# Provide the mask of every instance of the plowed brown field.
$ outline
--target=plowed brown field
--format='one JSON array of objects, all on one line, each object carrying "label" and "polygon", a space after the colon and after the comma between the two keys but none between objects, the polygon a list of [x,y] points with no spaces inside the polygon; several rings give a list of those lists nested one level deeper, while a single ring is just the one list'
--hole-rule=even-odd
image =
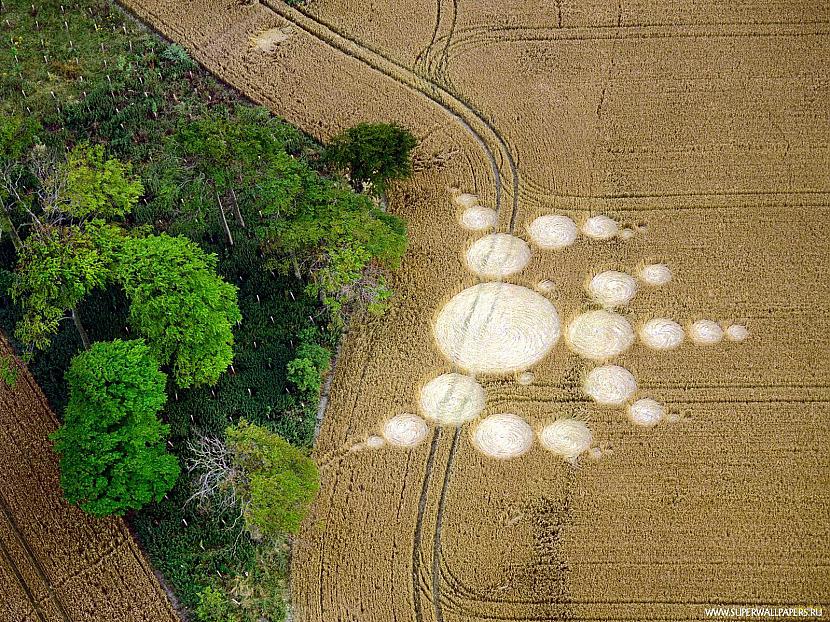
[{"label": "plowed brown field", "polygon": [[[13,389],[0,382],[0,539],[0,620],[8,622],[174,622],[178,620],[146,560],[121,519],[94,519],[64,501],[59,485],[58,462],[47,436],[59,425],[28,370],[16,363],[20,371]],[[12,353],[0,334],[0,356],[7,357]]]},{"label": "plowed brown field", "polygon": [[[316,453],[323,472],[323,489],[295,547],[293,586],[297,622],[468,622],[490,620],[695,620],[713,605],[813,605],[830,602],[830,319],[830,220],[830,7],[822,2],[619,2],[369,1],[318,0],[299,12],[280,2],[125,0],[126,5],[228,82],[321,139],[361,120],[394,120],[413,128],[421,139],[416,177],[391,193],[390,208],[410,219],[411,249],[396,280],[397,302],[385,317],[355,327],[344,343]],[[485,395],[483,411],[476,410],[475,382],[439,407],[436,417],[469,422],[438,427],[419,397],[425,383],[446,372],[474,374]],[[497,230],[530,243],[497,245],[464,258],[470,245],[488,232],[463,229],[460,190],[498,213]],[[535,217],[554,214],[570,218],[578,228],[554,250],[528,233]],[[587,422],[590,446],[558,437],[548,425],[561,418]],[[651,287],[638,272],[647,263],[668,265],[671,282]],[[502,280],[521,288],[494,287],[453,297],[476,284]],[[602,304],[611,308],[602,321],[575,317]],[[613,276],[591,289],[586,282],[608,269],[638,278]],[[588,374],[603,362],[618,365],[597,382]],[[645,321],[659,318],[674,321],[648,336]],[[481,421],[500,412],[519,416],[497,420],[496,433]],[[623,332],[608,330],[609,313]]]}]

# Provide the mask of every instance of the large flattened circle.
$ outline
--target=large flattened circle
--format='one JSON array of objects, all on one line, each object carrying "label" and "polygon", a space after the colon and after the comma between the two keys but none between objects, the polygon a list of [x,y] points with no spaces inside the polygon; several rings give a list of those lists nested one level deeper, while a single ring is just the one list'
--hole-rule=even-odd
[{"label": "large flattened circle", "polygon": [[444,356],[469,373],[505,374],[524,370],[541,360],[560,338],[560,322],[556,309],[550,301],[528,288],[508,283],[482,283],[464,290],[452,298],[440,311],[435,322],[434,332],[438,347]]}]

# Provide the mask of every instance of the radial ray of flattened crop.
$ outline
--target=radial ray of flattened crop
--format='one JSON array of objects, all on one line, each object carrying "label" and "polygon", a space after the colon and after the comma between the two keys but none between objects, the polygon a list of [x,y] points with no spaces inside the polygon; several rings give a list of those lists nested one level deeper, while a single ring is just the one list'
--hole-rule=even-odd
[{"label": "radial ray of flattened crop", "polygon": [[485,278],[500,278],[522,271],[527,265],[531,256],[530,248],[521,238],[503,233],[495,233],[483,237],[475,241],[468,250],[466,255],[467,263],[471,271]]},{"label": "radial ray of flattened crop", "polygon": [[485,407],[485,392],[479,383],[471,377],[455,373],[441,374],[429,382],[422,388],[420,396],[420,404],[425,416],[441,425],[460,425],[477,417]]},{"label": "radial ray of flattened crop", "polygon": [[533,432],[529,424],[515,414],[503,413],[489,416],[476,427],[473,433],[473,443],[481,452],[490,457],[500,459],[508,459],[520,456],[529,450],[533,442]]},{"label": "radial ray of flattened crop", "polygon": [[444,356],[468,372],[502,374],[524,370],[542,359],[560,337],[559,317],[552,303],[537,293],[525,287],[507,283],[482,283],[464,290],[451,299],[441,310],[436,320],[434,332],[438,347]]},{"label": "radial ray of flattened crop", "polygon": [[569,346],[578,354],[589,359],[601,361],[609,359],[628,350],[633,343],[635,338],[633,329],[628,321],[618,314],[604,310],[598,310],[581,314],[572,321],[568,327],[567,336]]}]

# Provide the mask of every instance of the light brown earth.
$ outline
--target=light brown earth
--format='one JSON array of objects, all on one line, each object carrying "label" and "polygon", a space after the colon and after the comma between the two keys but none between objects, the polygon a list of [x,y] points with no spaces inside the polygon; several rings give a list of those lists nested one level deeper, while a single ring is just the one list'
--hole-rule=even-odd
[{"label": "light brown earth", "polygon": [[[345,342],[316,452],[323,474],[323,488],[295,546],[293,581],[294,617],[298,622],[468,622],[490,620],[691,620],[704,618],[704,607],[716,604],[827,604],[830,599],[830,319],[830,221],[830,5],[818,1],[550,2],[315,0],[303,14],[275,0],[247,3],[224,0],[126,0],[125,4],[231,84],[321,139],[362,120],[400,121],[422,138],[416,177],[391,192],[391,209],[409,219],[412,245],[395,282],[398,295],[390,314],[355,327]],[[482,416],[513,411],[537,430],[562,415],[588,419],[600,460],[581,459],[578,469],[535,445],[520,458],[499,462],[484,456],[470,442],[470,428],[438,428],[416,449],[368,448],[363,442],[395,414],[418,412],[418,387],[441,373],[456,371],[433,343],[432,321],[448,298],[479,281],[464,265],[465,250],[480,234],[462,229],[448,187],[472,193],[499,212],[499,229],[529,239],[525,228],[538,214],[567,214],[579,225],[590,215],[606,214],[626,226],[640,226],[632,240],[590,241],[583,236],[563,251],[534,250],[529,266],[506,280],[532,288],[545,279],[564,324],[592,306],[583,290],[587,276],[610,269],[633,273],[644,263],[665,262],[675,275],[668,286],[642,289],[621,312],[636,325],[651,317],[670,317],[685,326],[700,318],[747,325],[749,340],[696,347],[688,339],[674,352],[653,352],[639,343],[613,361],[635,374],[639,397],[657,399],[677,421],[646,429],[630,424],[621,408],[599,408],[581,391],[582,379],[595,363],[578,358],[560,340],[524,385],[512,375],[479,377],[488,397]],[[258,33],[291,26],[291,36],[265,53],[250,43]]]},{"label": "light brown earth", "polygon": [[[0,621],[10,622],[177,622],[176,617],[150,566],[121,519],[94,519],[64,500],[59,485],[58,461],[47,436],[59,426],[42,393],[27,370],[15,360],[18,377],[12,388],[0,381],[0,500]],[[0,356],[7,362],[12,352],[0,333]]]}]

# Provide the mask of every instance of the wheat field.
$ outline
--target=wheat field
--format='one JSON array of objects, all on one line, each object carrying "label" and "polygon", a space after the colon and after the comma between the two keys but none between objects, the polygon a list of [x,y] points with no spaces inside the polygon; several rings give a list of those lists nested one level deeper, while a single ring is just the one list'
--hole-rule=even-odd
[{"label": "wheat field", "polygon": [[830,7],[821,2],[617,2],[442,0],[431,3],[319,0],[297,10],[279,2],[126,0],[124,4],[226,81],[321,140],[359,121],[394,121],[412,128],[420,139],[414,177],[390,192],[390,208],[409,220],[410,250],[394,281],[397,297],[388,315],[355,325],[344,341],[315,454],[323,476],[321,493],[295,544],[292,580],[294,619],[300,622],[468,622],[490,620],[697,620],[713,605],[827,605],[830,594],[830,359],[828,205],[830,194]]}]

